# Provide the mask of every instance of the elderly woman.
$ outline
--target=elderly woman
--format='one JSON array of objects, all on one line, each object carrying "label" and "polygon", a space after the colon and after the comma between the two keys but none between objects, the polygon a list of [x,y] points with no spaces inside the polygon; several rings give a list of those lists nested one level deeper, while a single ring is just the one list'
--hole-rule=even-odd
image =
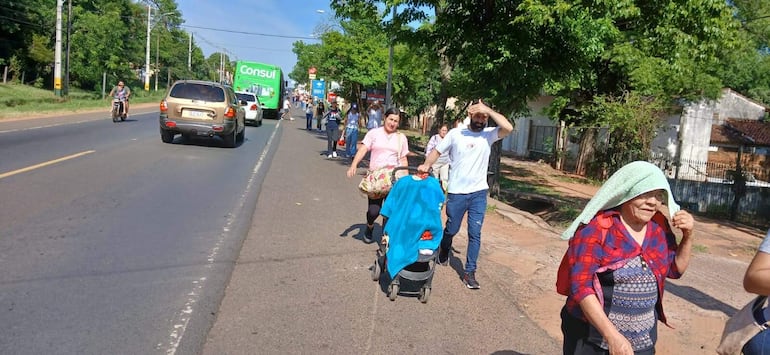
[{"label": "elderly woman", "polygon": [[[659,168],[647,162],[637,161],[624,166],[609,178],[587,205],[580,215],[562,235],[562,239],[570,239],[566,257],[569,264],[569,289],[565,307],[561,311],[564,354],[654,354],[657,337],[657,319],[666,324],[662,303],[665,278],[679,278],[689,265],[692,244],[693,218],[674,202],[667,179]],[[681,230],[682,238],[678,246],[668,221],[670,215],[671,225]]]}]

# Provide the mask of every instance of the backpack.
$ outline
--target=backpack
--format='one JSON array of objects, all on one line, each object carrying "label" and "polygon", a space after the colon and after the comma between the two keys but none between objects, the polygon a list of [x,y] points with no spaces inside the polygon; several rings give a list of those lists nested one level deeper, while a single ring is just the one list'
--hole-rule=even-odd
[{"label": "backpack", "polygon": [[[570,274],[571,266],[568,259],[567,251],[565,251],[557,272],[556,290],[559,295],[569,296],[570,292]],[[612,218],[601,213],[597,217],[597,224],[601,234],[600,245],[604,244],[608,230],[612,225]]]}]

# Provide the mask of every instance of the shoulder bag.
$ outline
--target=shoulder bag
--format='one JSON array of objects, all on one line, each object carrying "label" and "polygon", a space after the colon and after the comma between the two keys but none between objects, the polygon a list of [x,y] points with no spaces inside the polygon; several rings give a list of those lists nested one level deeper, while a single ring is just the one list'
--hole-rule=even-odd
[{"label": "shoulder bag", "polygon": [[[388,194],[394,182],[392,177],[392,173],[396,166],[387,166],[377,169],[368,171],[359,184],[358,189],[372,199],[382,199]],[[401,133],[399,133],[399,141],[398,160],[400,163],[402,143]]]},{"label": "shoulder bag", "polygon": [[768,296],[757,296],[748,303],[738,312],[727,320],[724,328],[719,346],[717,348],[717,353],[721,355],[736,355],[741,354],[744,345],[756,335],[762,331],[766,330],[770,324],[770,322],[759,324],[755,315],[756,311],[761,313],[766,304]]}]

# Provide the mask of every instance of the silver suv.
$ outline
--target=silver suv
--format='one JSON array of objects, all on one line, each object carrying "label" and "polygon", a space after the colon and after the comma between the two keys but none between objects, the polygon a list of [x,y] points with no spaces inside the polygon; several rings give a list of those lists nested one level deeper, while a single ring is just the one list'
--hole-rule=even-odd
[{"label": "silver suv", "polygon": [[175,82],[168,91],[165,98],[160,104],[160,133],[162,141],[166,143],[171,143],[177,133],[185,137],[199,136],[208,137],[220,136],[223,140],[226,147],[235,147],[236,142],[244,140],[245,130],[245,112],[243,107],[244,103],[239,101],[235,93],[231,87],[215,82],[191,80],[181,80]]}]

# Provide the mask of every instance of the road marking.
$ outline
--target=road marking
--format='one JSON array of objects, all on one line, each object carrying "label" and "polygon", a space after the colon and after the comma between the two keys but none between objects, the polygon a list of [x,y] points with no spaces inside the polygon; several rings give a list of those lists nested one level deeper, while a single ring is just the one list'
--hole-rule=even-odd
[{"label": "road marking", "polygon": [[[176,355],[181,341],[184,336],[192,316],[196,311],[198,302],[207,281],[206,277],[201,277],[192,282],[192,289],[188,294],[188,298],[184,306],[172,320],[172,328],[169,334],[168,340],[165,344],[161,342],[156,345],[156,349],[163,351],[168,355]],[[224,247],[225,240],[230,234],[239,210],[243,209],[247,202],[247,198],[251,190],[256,187],[257,180],[257,176],[264,162],[276,136],[280,122],[279,122],[271,134],[254,168],[243,192],[235,208],[227,214],[227,218],[220,234],[214,246],[211,250],[207,257],[207,263],[205,267],[210,269],[216,264],[220,249]],[[231,273],[235,272],[234,266]],[[211,327],[215,326],[212,322]],[[226,288],[227,284],[223,286]],[[220,302],[225,298],[223,297]]]},{"label": "road marking", "polygon": [[40,168],[58,163],[96,152],[93,150],[89,150],[78,153],[60,158],[48,161],[20,169],[0,174],[0,179],[1,179]]}]

